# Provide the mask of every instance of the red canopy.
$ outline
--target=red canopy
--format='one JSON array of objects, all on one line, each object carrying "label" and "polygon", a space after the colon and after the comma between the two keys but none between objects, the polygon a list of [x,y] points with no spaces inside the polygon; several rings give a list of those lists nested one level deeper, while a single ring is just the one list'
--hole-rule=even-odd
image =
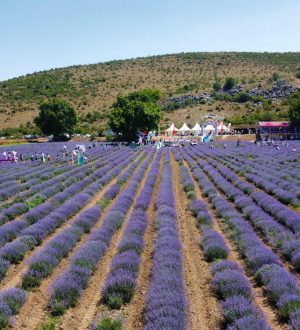
[{"label": "red canopy", "polygon": [[264,127],[287,127],[289,126],[289,122],[279,122],[276,121],[272,122],[259,122],[259,126]]}]

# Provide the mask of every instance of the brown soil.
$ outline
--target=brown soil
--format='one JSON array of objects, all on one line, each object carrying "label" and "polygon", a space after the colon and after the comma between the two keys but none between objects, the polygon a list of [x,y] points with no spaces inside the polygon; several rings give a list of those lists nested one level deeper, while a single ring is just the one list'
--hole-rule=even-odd
[{"label": "brown soil", "polygon": [[[88,239],[88,235],[86,233],[71,251],[66,259],[64,258],[49,277],[45,279],[39,287],[31,291],[28,295],[27,300],[20,312],[16,317],[15,325],[16,329],[34,329],[47,317],[47,306],[49,295],[48,291],[50,285],[57,276],[68,266],[70,258],[74,255],[78,248]],[[13,270],[13,274],[8,274],[7,278],[5,278],[2,284],[5,288],[20,285],[22,278],[22,274],[27,270],[23,263],[16,266]],[[97,194],[93,198],[81,212],[99,202],[105,193],[110,187],[113,184],[117,181],[117,177],[108,184],[105,190],[102,190]],[[50,237],[45,240],[43,244],[34,251],[34,253],[41,249],[53,238],[56,233],[67,227],[72,219],[78,216],[78,214],[70,219],[66,225],[60,228]],[[93,228],[91,232],[92,232],[101,226],[104,218],[111,206],[111,205],[105,209],[97,223]],[[30,314],[33,309],[35,312],[34,317]],[[121,191],[125,189],[126,185],[125,183]],[[122,170],[127,170],[128,166]]]},{"label": "brown soil", "polygon": [[[248,272],[245,271],[246,275],[252,286],[254,293],[254,300],[257,306],[262,310],[269,325],[275,330],[284,330],[288,329],[287,325],[284,325],[279,322],[278,317],[274,309],[269,303],[263,292],[262,288],[256,286],[256,283],[252,276],[249,276]],[[234,245],[227,236],[226,230],[219,224],[220,220],[216,214],[210,203],[204,196],[201,191],[201,189],[195,180],[195,190],[197,198],[201,199],[205,201],[209,211],[214,219],[214,228],[218,233],[222,235],[225,240],[226,244],[229,248],[230,254],[229,252],[228,260],[230,260],[240,264],[243,269],[247,270],[247,266],[243,259],[242,260],[240,256]],[[189,165],[185,162],[186,166],[189,170],[192,177],[192,173],[190,170]]]},{"label": "brown soil", "polygon": [[145,306],[145,301],[147,293],[151,275],[152,266],[152,262],[153,244],[155,236],[155,224],[156,206],[155,202],[157,194],[158,187],[160,183],[161,177],[161,171],[163,162],[161,160],[160,166],[160,170],[156,184],[153,194],[151,203],[148,212],[148,219],[149,223],[144,238],[145,242],[145,246],[144,251],[141,257],[141,261],[138,278],[136,292],[133,299],[129,305],[125,307],[124,312],[125,317],[126,315],[126,330],[143,330],[143,313]]},{"label": "brown soil", "polygon": [[183,249],[184,263],[183,267],[185,275],[185,282],[189,306],[189,329],[194,330],[203,329],[216,329],[220,328],[221,320],[221,314],[218,302],[213,293],[210,287],[211,276],[209,270],[209,265],[205,260],[202,252],[199,246],[199,233],[196,227],[195,220],[188,209],[188,201],[185,193],[182,187],[180,171],[178,165],[172,155],[171,160],[171,165],[173,170],[174,186],[178,218],[178,223],[180,231],[180,235],[183,245]]},{"label": "brown soil", "polygon": [[[117,251],[118,244],[124,232],[125,227],[133,209],[134,204],[132,204],[128,212],[122,227],[113,237],[109,248],[97,269],[93,275],[87,288],[79,300],[77,306],[73,309],[69,309],[64,315],[61,320],[60,329],[75,329],[80,330],[89,329],[90,323],[96,315],[98,311],[107,310],[105,306],[101,305],[98,308],[98,303],[101,299],[101,289],[110,270],[110,264]],[[135,195],[138,196],[143,186],[153,160],[152,159]]]}]

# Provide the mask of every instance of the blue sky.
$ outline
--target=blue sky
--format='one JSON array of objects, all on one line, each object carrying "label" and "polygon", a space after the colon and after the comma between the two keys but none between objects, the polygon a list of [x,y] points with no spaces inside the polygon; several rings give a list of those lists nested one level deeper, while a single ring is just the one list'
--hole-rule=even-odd
[{"label": "blue sky", "polygon": [[0,80],[47,69],[72,65],[95,63],[110,60],[162,54],[195,51],[300,51],[300,0],[295,0],[0,0]]}]

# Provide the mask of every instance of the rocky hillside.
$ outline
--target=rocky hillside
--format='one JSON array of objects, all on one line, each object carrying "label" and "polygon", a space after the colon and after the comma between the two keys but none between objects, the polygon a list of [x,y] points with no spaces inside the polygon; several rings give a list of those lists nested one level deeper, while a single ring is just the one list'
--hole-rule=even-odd
[{"label": "rocky hillside", "polygon": [[[276,91],[276,80],[285,80],[287,85],[291,88],[300,84],[299,76],[300,68],[300,53],[287,53],[283,54],[271,53],[183,53],[171,55],[157,56],[79,66],[75,66],[36,73],[5,81],[0,82],[0,128],[20,126],[32,121],[37,112],[38,105],[47,98],[54,97],[62,97],[71,102],[77,110],[84,124],[98,126],[104,126],[112,104],[118,94],[124,94],[137,89],[150,88],[159,88],[165,96],[163,102],[187,95],[208,95],[208,99],[204,102],[191,103],[165,112],[162,126],[171,121],[177,122],[201,120],[207,113],[221,117],[229,117],[254,112],[256,108],[247,103],[239,103],[223,98],[209,99],[212,91],[212,86],[215,81],[224,82],[225,78],[230,76],[236,79],[244,91],[248,91],[254,95],[264,96],[264,93]],[[285,109],[283,98],[272,97],[274,101],[269,110],[280,111]]]}]

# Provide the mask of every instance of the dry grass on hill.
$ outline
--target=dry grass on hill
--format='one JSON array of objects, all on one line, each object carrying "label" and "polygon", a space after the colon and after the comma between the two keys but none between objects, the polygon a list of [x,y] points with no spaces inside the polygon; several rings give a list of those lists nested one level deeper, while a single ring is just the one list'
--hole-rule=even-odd
[{"label": "dry grass on hill", "polygon": [[[0,83],[0,128],[11,127],[17,127],[21,124],[25,124],[36,115],[39,103],[47,98],[56,96],[64,98],[71,102],[75,107],[80,115],[98,111],[100,115],[95,125],[104,125],[113,102],[119,94],[125,94],[140,89],[151,88],[160,89],[166,97],[189,93],[198,93],[206,91],[211,91],[213,82],[217,79],[223,82],[227,76],[235,77],[248,88],[270,85],[270,78],[275,71],[280,77],[294,83],[299,83],[295,77],[295,72],[299,71],[300,53],[273,54],[263,53],[183,53],[181,54],[158,56],[80,66],[76,66],[41,72],[5,81]],[[193,122],[197,120],[205,113],[212,113],[224,116],[236,114],[243,114],[246,110],[244,105],[239,106],[222,102],[217,102],[212,105],[204,105],[192,107],[166,114],[163,121],[163,125],[170,121],[181,123],[185,120]]]}]

